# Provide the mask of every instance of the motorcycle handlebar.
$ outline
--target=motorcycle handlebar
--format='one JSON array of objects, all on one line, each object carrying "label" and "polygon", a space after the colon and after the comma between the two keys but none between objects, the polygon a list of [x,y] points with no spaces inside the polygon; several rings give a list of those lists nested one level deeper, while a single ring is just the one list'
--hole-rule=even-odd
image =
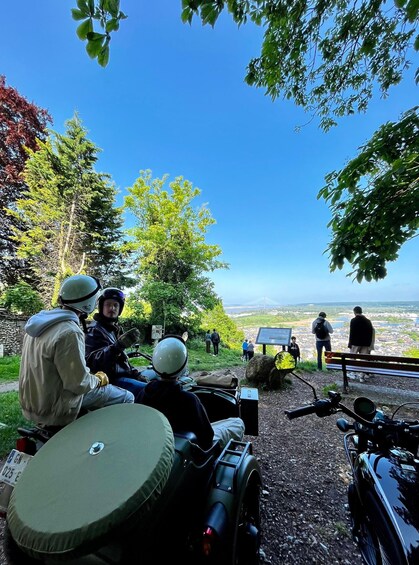
[{"label": "motorcycle handlebar", "polygon": [[286,416],[291,420],[295,418],[303,417],[304,416],[315,413],[316,409],[315,404],[311,404],[306,406],[297,408],[293,410],[289,410],[285,411]]}]

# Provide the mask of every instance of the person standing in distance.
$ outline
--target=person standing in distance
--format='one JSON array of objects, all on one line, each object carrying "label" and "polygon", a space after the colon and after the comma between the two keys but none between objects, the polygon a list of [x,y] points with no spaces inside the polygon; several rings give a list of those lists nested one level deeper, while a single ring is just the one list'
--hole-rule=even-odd
[{"label": "person standing in distance", "polygon": [[253,340],[249,340],[248,345],[247,356],[249,362],[254,356],[254,345],[252,341]]},{"label": "person standing in distance", "polygon": [[94,321],[89,327],[85,336],[86,356],[86,364],[92,372],[104,371],[108,376],[111,383],[130,391],[137,397],[140,390],[146,386],[146,380],[141,377],[140,373],[130,362],[124,350],[140,340],[140,333],[135,327],[124,333],[119,323],[119,317],[124,309],[125,301],[125,294],[119,288],[105,288],[98,298],[98,312],[93,316]]},{"label": "person standing in distance", "polygon": [[330,323],[326,319],[326,313],[322,311],[318,316],[312,323],[312,333],[316,335],[317,364],[318,370],[322,370],[322,361],[323,349],[326,351],[331,351],[331,339],[330,334],[333,334],[333,329]]},{"label": "person standing in distance", "polygon": [[[353,310],[354,316],[350,322],[350,326],[348,347],[352,353],[370,354],[374,347],[374,343],[375,331],[371,322],[363,313],[361,306],[356,306]],[[365,374],[361,373],[359,379],[362,383],[367,377]]]},{"label": "person standing in distance", "polygon": [[211,345],[212,343],[211,334],[210,330],[207,330],[205,337],[206,353],[210,354],[211,352]]},{"label": "person standing in distance", "polygon": [[292,335],[291,339],[291,343],[288,345],[287,350],[293,357],[295,362],[295,366],[297,363],[300,359],[300,350],[299,346],[296,341],[296,337]]},{"label": "person standing in distance", "polygon": [[242,344],[242,361],[248,361],[248,339],[244,339],[243,343]]},{"label": "person standing in distance", "polygon": [[220,336],[216,329],[213,329],[213,331],[211,335],[211,339],[213,346],[214,355],[218,355],[219,351]]},{"label": "person standing in distance", "polygon": [[31,317],[25,326],[19,377],[19,399],[24,417],[42,426],[63,427],[76,419],[81,408],[91,410],[119,403],[134,403],[133,393],[109,384],[107,374],[100,372],[96,375],[91,373],[86,365],[84,333],[79,324],[85,328],[85,319],[94,310],[101,286],[96,278],[84,275],[75,275],[64,280],[60,288],[58,301],[61,307],[48,311],[43,310]]}]

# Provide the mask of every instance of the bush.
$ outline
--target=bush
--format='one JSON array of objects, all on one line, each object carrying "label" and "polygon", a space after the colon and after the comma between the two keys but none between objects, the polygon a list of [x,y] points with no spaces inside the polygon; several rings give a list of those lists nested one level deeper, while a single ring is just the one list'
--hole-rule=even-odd
[{"label": "bush", "polygon": [[46,307],[45,306],[38,291],[33,290],[30,285],[24,282],[21,282],[13,286],[7,288],[0,298],[0,303],[12,313],[27,315],[32,315]]}]

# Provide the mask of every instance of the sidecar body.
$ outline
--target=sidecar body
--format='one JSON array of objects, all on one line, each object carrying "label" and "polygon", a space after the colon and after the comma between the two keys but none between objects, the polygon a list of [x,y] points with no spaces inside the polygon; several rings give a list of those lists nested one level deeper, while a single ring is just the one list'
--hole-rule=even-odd
[{"label": "sidecar body", "polygon": [[168,421],[160,412],[145,406],[135,404],[112,406],[87,414],[59,432],[34,456],[13,491],[7,515],[8,528],[5,547],[10,563],[73,563],[162,564],[174,559],[190,565],[211,564],[258,564],[260,536],[259,497],[262,480],[258,463],[253,455],[251,443],[231,441],[223,451],[216,442],[209,451],[202,451],[194,442],[194,435],[188,432],[174,435]]}]

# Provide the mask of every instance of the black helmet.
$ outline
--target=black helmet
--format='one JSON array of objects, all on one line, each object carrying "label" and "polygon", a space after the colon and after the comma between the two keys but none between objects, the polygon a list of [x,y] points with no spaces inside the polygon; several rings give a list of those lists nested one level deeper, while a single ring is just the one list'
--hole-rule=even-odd
[{"label": "black helmet", "polygon": [[120,307],[119,314],[117,315],[121,315],[124,307],[125,301],[125,295],[120,289],[116,288],[107,288],[102,291],[99,297],[98,302],[98,309],[101,314],[102,312],[103,306],[105,299],[111,299],[115,300],[119,303]]}]

